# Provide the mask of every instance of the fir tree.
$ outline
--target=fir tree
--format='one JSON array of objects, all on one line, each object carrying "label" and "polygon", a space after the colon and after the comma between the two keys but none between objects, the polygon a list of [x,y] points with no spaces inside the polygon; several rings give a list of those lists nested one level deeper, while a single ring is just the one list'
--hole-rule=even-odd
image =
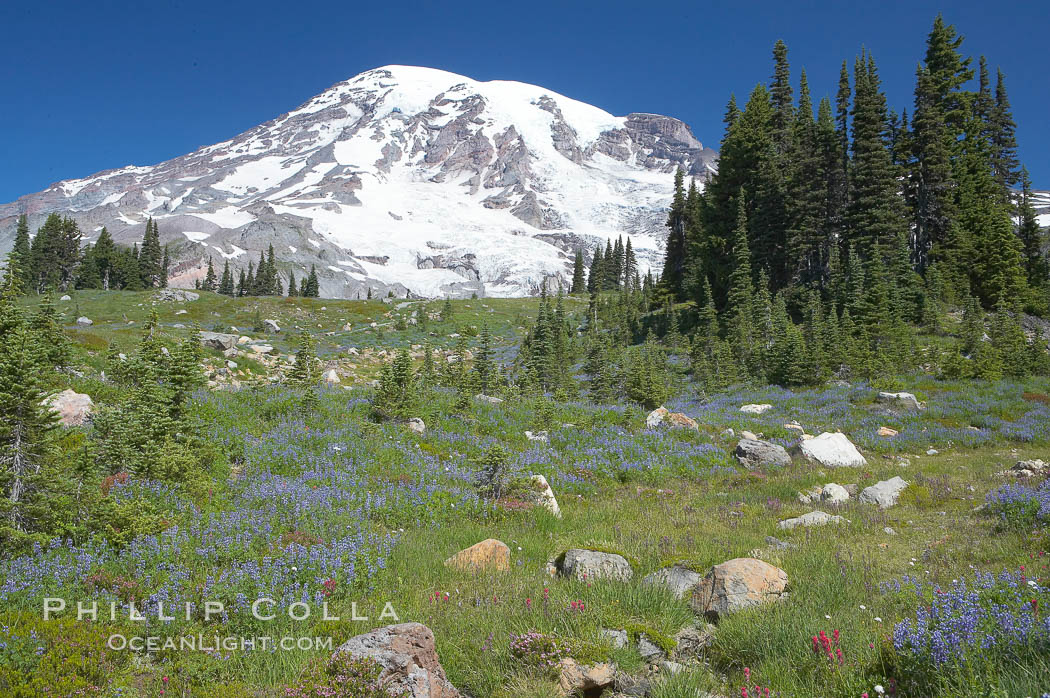
[{"label": "fir tree", "polygon": [[575,252],[573,264],[573,275],[570,289],[570,293],[574,295],[583,294],[586,290],[586,285],[584,267],[584,262],[582,250],[578,248]]},{"label": "fir tree", "polygon": [[482,394],[488,394],[493,387],[497,369],[493,356],[492,340],[490,331],[487,322],[483,324],[480,330],[478,346],[474,354],[473,370],[476,375],[478,386]]},{"label": "fir tree", "polygon": [[669,230],[666,243],[664,264],[661,280],[671,295],[676,298],[683,298],[683,277],[686,260],[686,194],[684,184],[685,171],[678,167],[675,174],[673,199],[666,224]]},{"label": "fir tree", "polygon": [[234,294],[234,283],[228,260],[224,260],[224,268],[218,288],[218,293],[232,297]]},{"label": "fir tree", "polygon": [[209,257],[206,274],[201,286],[202,290],[213,292],[217,290],[218,285],[211,257]]}]

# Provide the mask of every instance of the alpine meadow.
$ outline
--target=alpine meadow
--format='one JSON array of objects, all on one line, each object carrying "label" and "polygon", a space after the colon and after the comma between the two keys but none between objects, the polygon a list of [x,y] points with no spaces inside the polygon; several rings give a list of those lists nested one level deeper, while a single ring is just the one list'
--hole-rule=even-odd
[{"label": "alpine meadow", "polygon": [[676,117],[638,112],[623,117],[528,83],[476,80],[438,69],[392,65],[367,71],[234,138],[149,167],[130,166],[60,183],[0,206],[0,693],[1,697],[187,698],[598,698],[1050,698],[1050,194],[1036,189],[1023,162],[1006,77],[939,14],[915,57],[913,102],[892,108],[872,50],[842,61],[837,85],[812,86],[779,40],[769,69],[749,93],[729,96],[717,153]]}]

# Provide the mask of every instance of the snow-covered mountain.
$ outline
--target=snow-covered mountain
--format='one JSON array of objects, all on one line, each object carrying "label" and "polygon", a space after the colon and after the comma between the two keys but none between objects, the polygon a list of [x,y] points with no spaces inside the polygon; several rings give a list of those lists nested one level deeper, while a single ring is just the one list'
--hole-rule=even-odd
[{"label": "snow-covered mountain", "polygon": [[163,242],[171,244],[175,262],[173,286],[192,286],[211,257],[219,271],[225,258],[238,270],[273,243],[281,272],[299,278],[316,263],[324,297],[363,297],[368,289],[385,294],[507,296],[533,294],[545,283],[570,277],[572,251],[618,235],[630,236],[642,267],[660,260],[674,169],[680,166],[701,181],[716,167],[717,153],[702,146],[685,123],[669,117],[640,113],[620,117],[533,85],[503,81],[480,82],[448,72],[420,67],[389,66],[368,71],[338,84],[290,112],[228,140],[151,167],[131,166],[57,184],[0,207],[0,252],[11,246],[17,215],[28,213],[33,231],[50,212],[76,217],[89,243],[105,225],[118,242],[140,241],[148,216],[158,221]]}]

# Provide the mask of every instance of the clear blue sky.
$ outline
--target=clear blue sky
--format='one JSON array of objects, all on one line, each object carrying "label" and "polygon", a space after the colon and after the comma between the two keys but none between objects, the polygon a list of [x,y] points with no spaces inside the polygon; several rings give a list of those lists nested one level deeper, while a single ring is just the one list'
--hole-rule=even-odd
[{"label": "clear blue sky", "polygon": [[935,3],[918,0],[859,3],[836,1],[806,2],[499,2],[308,2],[161,0],[142,2],[7,0],[0,4],[0,203],[47,187],[50,183],[128,164],[149,165],[227,138],[289,110],[337,82],[374,67],[394,63],[437,67],[480,79],[510,79],[538,84],[620,115],[637,110],[672,115],[689,123],[700,140],[717,148],[723,111],[730,91],[744,98],[756,82],[769,80],[772,43],[780,37],[787,42],[794,75],[805,66],[816,97],[834,92],[840,61],[854,58],[863,43],[875,54],[892,106],[910,108],[914,69],[933,18],[939,10],[966,36],[965,50],[1003,68],[1017,121],[1022,160],[1030,167],[1036,188],[1050,188],[1050,2],[1039,0],[999,3],[971,0]]}]

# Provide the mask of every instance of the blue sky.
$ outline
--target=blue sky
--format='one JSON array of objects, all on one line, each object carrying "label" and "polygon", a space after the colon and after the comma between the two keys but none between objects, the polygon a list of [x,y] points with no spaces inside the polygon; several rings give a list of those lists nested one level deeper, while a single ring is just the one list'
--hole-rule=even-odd
[{"label": "blue sky", "polygon": [[744,98],[756,82],[769,80],[772,44],[780,37],[788,44],[793,71],[805,66],[816,97],[834,92],[840,62],[866,46],[875,54],[892,106],[910,108],[914,71],[934,16],[940,10],[966,37],[964,49],[1005,70],[1023,158],[1038,188],[1050,188],[1050,53],[1047,48],[1050,2],[1035,0],[997,4],[968,0],[951,3],[907,2],[572,2],[307,2],[160,0],[152,2],[33,2],[8,0],[0,5],[0,164],[0,203],[46,188],[50,183],[128,164],[152,164],[225,139],[291,109],[335,83],[370,68],[393,63],[431,66],[482,79],[509,79],[538,84],[620,115],[635,111],[669,114],[689,122],[700,141],[718,148],[723,110],[730,91]]}]

